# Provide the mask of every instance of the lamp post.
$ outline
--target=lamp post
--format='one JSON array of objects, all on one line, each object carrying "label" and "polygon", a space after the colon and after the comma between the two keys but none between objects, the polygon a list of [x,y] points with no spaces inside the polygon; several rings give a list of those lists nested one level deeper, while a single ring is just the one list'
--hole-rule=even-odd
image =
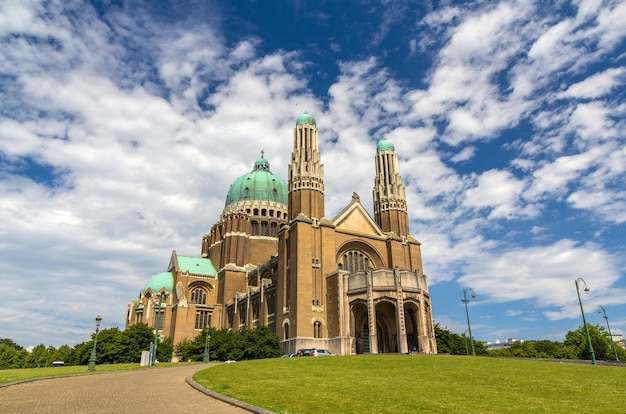
[{"label": "lamp post", "polygon": [[470,343],[471,345],[472,355],[475,356],[475,351],[471,329],[469,314],[468,309],[468,304],[470,300],[470,299],[467,298],[467,293],[471,291],[471,299],[474,300],[476,299],[476,296],[472,288],[467,287],[463,289],[463,291],[464,299],[461,300],[465,305],[466,314],[469,334]]},{"label": "lamp post", "polygon": [[97,315],[96,319],[96,328],[93,347],[92,350],[89,360],[88,368],[88,372],[92,372],[95,370],[96,360],[96,347],[99,330],[100,325],[102,318],[100,315]]},{"label": "lamp post", "polygon": [[598,309],[598,313],[602,315],[606,322],[613,351],[614,351],[615,360],[619,362],[619,359],[615,346],[610,328],[610,327],[607,314],[605,309],[603,306],[599,306]]},{"label": "lamp post", "polygon": [[205,342],[205,346],[203,360],[204,363],[208,363],[210,360],[209,352],[210,348],[209,349],[210,343],[210,335],[208,331],[208,327],[207,326],[207,330]]},{"label": "lamp post", "polygon": [[575,281],[576,288],[579,302],[582,316],[587,338],[592,360],[592,364],[595,365],[596,363],[595,355],[590,336],[588,328],[585,317],[579,290],[579,284],[581,281],[584,285],[584,289],[585,293],[589,293],[590,289],[586,283],[583,278],[577,278]]},{"label": "lamp post", "polygon": [[47,350],[47,356],[45,365],[46,369],[48,367],[50,354],[51,348],[53,346],[49,346]]},{"label": "lamp post", "polygon": [[159,322],[160,318],[162,302],[167,299],[169,295],[169,291],[164,291],[157,294],[159,298],[158,308],[156,310],[154,330],[154,345],[153,350],[152,361],[151,365],[155,365],[156,359],[158,339]]},{"label": "lamp post", "polygon": [[464,343],[466,351],[466,356],[470,355],[469,354],[467,339],[467,334],[466,336],[467,331],[466,330],[463,334]]}]

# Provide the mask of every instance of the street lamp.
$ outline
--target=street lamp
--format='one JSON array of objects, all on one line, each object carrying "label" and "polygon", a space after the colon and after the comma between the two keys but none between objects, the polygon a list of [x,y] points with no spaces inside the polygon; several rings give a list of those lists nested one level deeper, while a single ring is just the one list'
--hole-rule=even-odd
[{"label": "street lamp", "polygon": [[469,334],[470,343],[471,345],[472,355],[475,356],[475,351],[472,334],[468,309],[468,304],[470,300],[470,299],[467,298],[467,293],[471,291],[471,299],[474,300],[476,299],[476,296],[472,288],[468,287],[467,287],[463,289],[464,299],[461,300],[465,305],[467,321]]},{"label": "street lamp", "polygon": [[611,342],[612,347],[614,352],[615,360],[619,362],[619,359],[615,346],[610,328],[610,327],[607,314],[605,309],[603,306],[599,306],[598,309],[598,313],[601,314],[606,321],[607,326]]},{"label": "street lamp", "polygon": [[464,331],[463,335],[464,343],[466,351],[466,356],[470,355],[469,354],[467,339],[467,334],[466,336],[467,331]]},{"label": "street lamp", "polygon": [[51,345],[50,345],[47,350],[47,356],[45,366],[47,369],[49,362],[50,352],[52,347]]},{"label": "street lamp", "polygon": [[585,293],[589,293],[590,289],[582,277],[575,280],[576,288],[582,316],[587,338],[592,360],[592,364],[596,365],[595,355],[590,336],[588,328],[585,317],[579,290],[579,282],[582,282],[584,285],[584,289]]},{"label": "street lamp", "polygon": [[89,360],[88,368],[88,372],[92,372],[95,370],[96,360],[96,347],[99,330],[100,325],[102,318],[100,315],[97,315],[96,319],[96,328],[93,347]]},{"label": "street lamp", "polygon": [[152,361],[151,365],[155,365],[156,359],[158,339],[159,321],[161,312],[161,308],[163,301],[167,299],[169,295],[169,291],[164,291],[157,294],[159,298],[158,308],[156,310],[154,329],[154,344],[152,357]]},{"label": "street lamp", "polygon": [[210,343],[210,335],[207,326],[207,330],[205,342],[205,346],[203,360],[204,363],[208,363],[210,360],[209,353],[210,347],[209,349]]}]

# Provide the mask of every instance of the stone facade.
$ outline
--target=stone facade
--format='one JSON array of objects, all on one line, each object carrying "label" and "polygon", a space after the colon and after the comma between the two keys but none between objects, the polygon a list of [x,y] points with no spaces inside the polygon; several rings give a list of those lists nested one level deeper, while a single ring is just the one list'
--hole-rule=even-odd
[{"label": "stone facade", "polygon": [[128,306],[127,327],[140,321],[154,326],[159,293],[168,292],[170,296],[162,300],[159,328],[162,335],[172,337],[175,344],[183,339],[195,337],[205,326],[234,329],[266,325],[279,336],[285,355],[303,348],[328,349],[335,354],[437,352],[427,279],[423,272],[420,242],[410,236],[405,189],[399,173],[397,155],[392,144],[384,139],[378,145],[375,157],[374,198],[374,219],[363,207],[357,194],[353,194],[351,202],[331,221],[324,217],[324,170],[318,145],[318,131],[314,118],[305,112],[297,121],[294,131],[294,145],[286,183],[269,172],[269,164],[262,158],[255,163],[255,168],[249,175],[239,177],[227,195],[227,204],[218,221],[202,239],[201,258],[172,255],[167,272],[154,276]]}]

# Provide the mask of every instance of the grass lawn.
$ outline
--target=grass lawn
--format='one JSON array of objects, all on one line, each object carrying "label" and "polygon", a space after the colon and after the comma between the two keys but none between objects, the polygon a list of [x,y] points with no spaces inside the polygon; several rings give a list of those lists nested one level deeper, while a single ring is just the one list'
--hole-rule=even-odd
[{"label": "grass lawn", "polygon": [[449,413],[453,412],[474,413],[518,413],[523,412],[556,413],[624,413],[626,409],[626,368],[620,367],[524,360],[438,355],[360,355],[340,357],[309,357],[272,359],[222,364],[197,373],[193,379],[203,386],[225,395],[280,413]]},{"label": "grass lawn", "polygon": [[[82,374],[87,374],[88,366],[82,365],[80,366],[65,366],[61,367],[10,369],[0,370],[0,384],[30,379],[48,377]],[[94,373],[134,369],[151,369],[148,367],[140,367],[139,363],[134,364],[119,364],[97,365],[95,369]],[[157,367],[163,367],[177,365],[181,364],[165,363],[159,363]]]}]

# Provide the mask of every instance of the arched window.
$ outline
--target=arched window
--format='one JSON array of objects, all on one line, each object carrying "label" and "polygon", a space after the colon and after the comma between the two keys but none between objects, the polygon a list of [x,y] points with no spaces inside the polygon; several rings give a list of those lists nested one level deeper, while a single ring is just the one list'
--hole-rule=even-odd
[{"label": "arched window", "polygon": [[349,251],[344,253],[341,264],[340,262],[337,266],[341,269],[347,270],[352,273],[359,271],[366,270],[370,265],[371,260],[363,252],[357,251]]},{"label": "arched window", "polygon": [[317,321],[313,323],[313,333],[314,338],[321,338],[322,336],[322,332],[321,330],[322,326],[321,322]]},{"label": "arched window", "polygon": [[197,329],[203,329],[211,326],[211,312],[206,310],[198,310],[196,313],[195,325],[194,328]]},{"label": "arched window", "polygon": [[251,222],[252,226],[252,236],[257,236],[259,233],[259,226],[257,221],[253,221]]},{"label": "arched window", "polygon": [[194,303],[199,304],[206,305],[207,293],[205,289],[200,287],[197,287],[192,289],[191,294],[191,302]]},{"label": "arched window", "polygon": [[262,236],[266,236],[268,235],[267,230],[267,225],[268,223],[264,221],[265,222],[261,222],[261,234]]}]

